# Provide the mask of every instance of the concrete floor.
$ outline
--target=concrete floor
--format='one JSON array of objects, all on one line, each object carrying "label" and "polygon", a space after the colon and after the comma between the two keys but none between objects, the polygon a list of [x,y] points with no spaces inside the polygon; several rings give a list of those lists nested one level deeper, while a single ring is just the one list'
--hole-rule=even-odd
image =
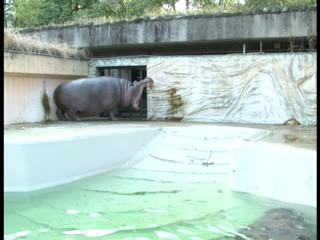
[{"label": "concrete floor", "polygon": [[98,120],[96,121],[66,122],[33,123],[29,124],[20,124],[8,125],[4,127],[4,135],[5,139],[19,138],[24,137],[32,138],[36,137],[45,136],[51,137],[50,132],[55,136],[58,132],[62,134],[81,134],[92,133],[92,131],[98,131],[110,129],[109,127],[122,129],[126,126],[135,127],[174,127],[210,125],[213,126],[223,126],[242,127],[255,128],[267,130],[271,132],[268,136],[264,137],[258,141],[277,143],[313,150],[316,150],[317,140],[317,126],[309,126],[305,127],[293,125],[273,125],[251,124],[222,124],[204,123],[182,122],[160,121],[120,121],[114,122],[103,120]]}]

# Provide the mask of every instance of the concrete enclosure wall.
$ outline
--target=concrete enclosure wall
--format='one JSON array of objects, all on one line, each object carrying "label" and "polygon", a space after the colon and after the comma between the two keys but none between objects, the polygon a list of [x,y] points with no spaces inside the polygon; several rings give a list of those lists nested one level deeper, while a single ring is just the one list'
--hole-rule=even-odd
[{"label": "concrete enclosure wall", "polygon": [[155,80],[155,86],[152,90],[148,90],[147,100],[148,119],[179,119],[185,121],[226,122],[243,123],[282,124],[290,119],[295,119],[304,125],[316,125],[316,83],[317,75],[316,66],[317,58],[316,53],[278,53],[276,54],[241,54],[219,55],[185,56],[157,56],[135,57],[116,57],[96,59],[92,59],[89,64],[89,76],[96,76],[96,67],[135,66],[147,66],[147,75]]},{"label": "concrete enclosure wall", "polygon": [[56,107],[53,101],[53,92],[56,86],[66,81],[83,77],[88,76],[88,62],[79,60],[67,59],[53,57],[25,54],[20,53],[4,52],[4,124],[28,122],[36,122],[43,121],[45,116],[43,107],[41,101],[44,91],[49,96],[51,111],[49,119],[53,120],[57,119],[55,113]]},{"label": "concrete enclosure wall", "polygon": [[88,48],[92,49],[96,47],[107,47],[114,48],[118,46],[137,46],[145,44],[185,43],[231,41],[241,40],[242,41],[276,39],[298,37],[308,37],[317,35],[317,14],[316,9],[308,11],[298,11],[274,13],[226,15],[206,16],[190,16],[165,18],[165,17],[135,21],[112,23],[107,23],[99,25],[94,25],[58,27],[49,27],[45,29],[35,30],[28,30],[22,31],[23,34],[30,35],[35,35],[39,37],[44,41],[56,40],[66,42],[73,47]]}]

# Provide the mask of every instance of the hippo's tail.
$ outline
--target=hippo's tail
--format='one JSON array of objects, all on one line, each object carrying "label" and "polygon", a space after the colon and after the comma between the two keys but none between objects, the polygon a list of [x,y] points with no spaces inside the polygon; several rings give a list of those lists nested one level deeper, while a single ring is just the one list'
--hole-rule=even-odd
[{"label": "hippo's tail", "polygon": [[53,100],[57,108],[57,110],[59,109],[63,111],[66,111],[67,109],[64,105],[62,101],[61,102],[62,91],[63,87],[62,89],[62,84],[58,86],[57,86],[55,90],[54,91],[53,96]]},{"label": "hippo's tail", "polygon": [[54,89],[53,98],[54,102],[58,108],[58,105],[57,98],[58,100],[57,95],[60,88],[60,86],[57,86],[59,87],[56,87],[55,91]]},{"label": "hippo's tail", "polygon": [[55,103],[57,108],[63,108],[63,104],[61,102],[62,89],[62,85],[59,85],[59,87],[58,85],[54,91],[53,96],[54,103]]}]

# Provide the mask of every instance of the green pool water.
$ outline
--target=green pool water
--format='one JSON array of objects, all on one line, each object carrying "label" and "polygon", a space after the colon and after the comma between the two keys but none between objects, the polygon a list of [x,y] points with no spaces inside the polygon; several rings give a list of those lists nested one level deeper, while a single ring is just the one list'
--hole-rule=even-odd
[{"label": "green pool water", "polygon": [[253,195],[234,192],[228,189],[226,181],[216,182],[197,181],[197,177],[189,173],[171,173],[146,171],[135,169],[122,169],[82,180],[74,183],[42,191],[27,193],[7,193],[4,197],[4,229],[5,239],[63,240],[82,239],[134,239],[138,240],[157,239],[188,239],[192,240],[211,239],[239,239],[239,230],[248,226],[257,220],[268,210],[280,207],[291,208],[303,215],[309,227],[308,231],[316,233],[316,208],[290,204],[259,197]]}]

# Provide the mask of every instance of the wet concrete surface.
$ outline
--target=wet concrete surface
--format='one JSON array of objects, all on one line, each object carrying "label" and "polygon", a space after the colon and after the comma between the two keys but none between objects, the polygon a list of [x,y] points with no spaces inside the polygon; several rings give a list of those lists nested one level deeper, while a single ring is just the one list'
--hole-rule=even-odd
[{"label": "wet concrete surface", "polygon": [[206,123],[184,122],[162,121],[126,121],[122,120],[118,121],[100,120],[90,120],[92,121],[69,122],[64,122],[54,121],[43,123],[15,124],[4,126],[4,134],[5,138],[8,138],[16,136],[27,136],[31,138],[35,136],[43,135],[51,132],[52,134],[63,133],[69,133],[71,134],[83,132],[84,135],[87,132],[93,133],[96,131],[98,132],[102,130],[113,129],[123,129],[126,127],[174,127],[197,126],[219,126],[242,127],[261,129],[270,131],[271,133],[258,141],[289,145],[295,147],[304,148],[312,150],[316,150],[317,142],[317,126],[282,125],[245,124],[238,124],[228,123],[224,124],[220,123]]},{"label": "wet concrete surface", "polygon": [[[316,235],[309,230],[307,222],[302,215],[293,209],[287,208],[273,208],[273,209],[266,211],[264,215],[252,224],[245,229],[241,229],[239,232],[244,235],[248,238],[256,240],[266,240],[270,239],[277,240],[290,240],[294,239],[301,240],[309,240],[316,239]],[[246,239],[238,236],[238,240]]]}]

